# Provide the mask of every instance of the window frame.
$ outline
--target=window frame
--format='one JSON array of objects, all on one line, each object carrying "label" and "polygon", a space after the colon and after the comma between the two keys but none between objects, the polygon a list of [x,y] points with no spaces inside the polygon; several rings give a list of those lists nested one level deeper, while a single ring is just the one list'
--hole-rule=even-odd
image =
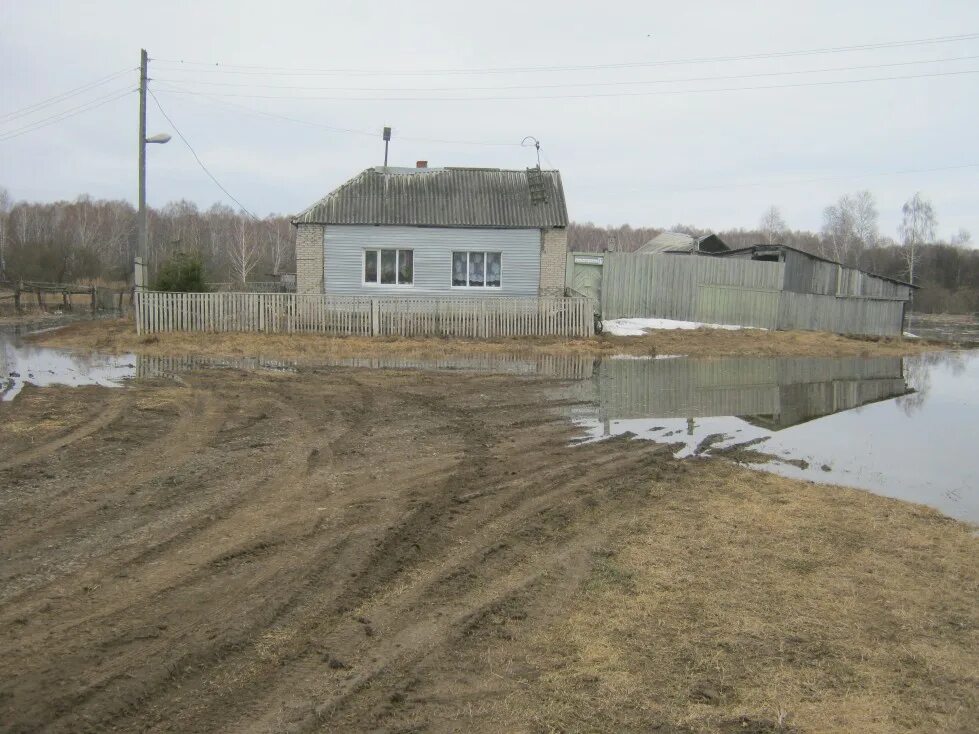
[{"label": "window frame", "polygon": [[[361,287],[386,288],[414,288],[415,267],[414,248],[385,246],[366,246],[362,248],[361,269]],[[395,283],[382,283],[381,264],[381,251],[395,251]],[[401,274],[400,252],[410,252],[412,263],[412,280],[409,284],[400,282]],[[375,253],[375,270],[377,277],[376,281],[366,281],[367,252]]]},{"label": "window frame", "polygon": [[[463,290],[479,290],[500,291],[504,286],[504,253],[499,250],[452,250],[450,256],[449,283],[450,289]],[[483,285],[469,285],[470,254],[483,254]],[[454,276],[453,269],[456,254],[466,254],[466,285],[454,285],[453,280]],[[489,254],[499,255],[500,269],[500,280],[499,285],[486,285],[488,274],[488,258]]]}]

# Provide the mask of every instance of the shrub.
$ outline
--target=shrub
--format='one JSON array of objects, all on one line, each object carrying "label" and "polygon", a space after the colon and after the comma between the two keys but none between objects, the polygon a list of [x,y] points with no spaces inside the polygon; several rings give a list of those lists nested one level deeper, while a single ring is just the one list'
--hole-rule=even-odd
[{"label": "shrub", "polygon": [[161,267],[154,285],[155,290],[174,292],[206,292],[205,274],[203,261],[198,254],[178,253],[167,260]]}]

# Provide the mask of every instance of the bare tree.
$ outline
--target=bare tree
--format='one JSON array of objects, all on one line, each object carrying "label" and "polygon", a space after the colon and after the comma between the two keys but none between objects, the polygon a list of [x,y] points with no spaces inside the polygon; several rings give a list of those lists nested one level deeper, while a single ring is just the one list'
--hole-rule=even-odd
[{"label": "bare tree", "polygon": [[5,254],[7,219],[11,206],[11,198],[6,188],[0,186],[0,280],[6,280],[6,263]]},{"label": "bare tree", "polygon": [[857,242],[862,250],[871,249],[879,243],[878,212],[873,194],[867,190],[857,191],[854,197],[854,227]]},{"label": "bare tree", "polygon": [[842,195],[836,203],[824,209],[824,223],[823,228],[824,248],[832,259],[842,263],[855,264],[865,250],[876,246],[879,240],[878,223],[878,213],[873,195],[867,190]]},{"label": "bare tree", "polygon": [[934,239],[937,225],[937,217],[931,203],[918,192],[902,206],[903,219],[899,229],[905,247],[904,256],[909,282],[914,283],[914,271],[919,255],[919,247],[923,244],[930,242]]},{"label": "bare tree", "polygon": [[970,231],[965,228],[961,228],[950,238],[950,244],[957,247],[969,247],[972,243],[972,236]]},{"label": "bare tree", "polygon": [[760,229],[764,234],[768,244],[774,244],[777,239],[781,239],[781,235],[787,230],[787,226],[778,207],[772,204],[763,214],[760,220]]},{"label": "bare tree", "polygon": [[277,220],[271,217],[263,221],[263,227],[267,243],[267,248],[272,268],[272,275],[279,276],[286,261],[290,238],[287,233],[283,232],[281,219]]},{"label": "bare tree", "polygon": [[836,203],[825,208],[823,213],[824,223],[822,229],[826,253],[830,258],[842,263],[846,261],[853,248],[856,237],[854,216],[855,202],[848,194],[843,194]]},{"label": "bare tree", "polygon": [[245,284],[248,277],[259,263],[260,253],[258,238],[249,226],[249,221],[241,214],[234,222],[233,236],[229,241],[228,255],[233,276],[238,283]]}]

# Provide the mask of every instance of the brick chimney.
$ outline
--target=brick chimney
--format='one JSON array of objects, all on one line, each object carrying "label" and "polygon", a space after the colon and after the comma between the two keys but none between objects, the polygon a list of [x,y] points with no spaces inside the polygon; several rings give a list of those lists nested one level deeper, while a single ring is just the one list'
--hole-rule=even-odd
[{"label": "brick chimney", "polygon": [[421,169],[427,168],[428,166],[428,161],[426,160],[420,160],[416,161],[416,168]]}]

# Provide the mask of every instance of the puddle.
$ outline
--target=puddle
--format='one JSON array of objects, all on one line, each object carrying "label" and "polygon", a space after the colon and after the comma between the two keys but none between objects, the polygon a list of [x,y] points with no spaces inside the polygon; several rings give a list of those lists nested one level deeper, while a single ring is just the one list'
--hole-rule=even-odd
[{"label": "puddle", "polygon": [[79,386],[84,385],[121,386],[125,379],[135,376],[137,356],[131,354],[121,355],[84,354],[31,346],[0,335],[0,400],[12,401],[27,383],[38,386],[59,385]]},{"label": "puddle", "polygon": [[630,433],[638,438],[678,444],[677,456],[738,454],[730,456],[754,467],[792,477],[861,488],[897,498],[928,504],[954,517],[979,523],[979,460],[975,459],[974,434],[979,408],[979,351],[932,354],[914,358],[833,359],[792,358],[678,359],[659,361],[606,361],[599,365],[594,379],[580,389],[592,392],[592,405],[576,408],[572,419],[583,429],[583,441]]},{"label": "puddle", "polygon": [[530,354],[524,355],[501,354],[448,356],[432,359],[399,356],[302,360],[289,360],[256,357],[222,358],[188,356],[174,357],[157,357],[132,354],[114,355],[70,351],[32,345],[20,339],[20,333],[0,331],[0,401],[12,401],[28,384],[37,386],[60,385],[74,386],[93,385],[120,387],[129,379],[168,376],[197,369],[226,368],[292,370],[302,367],[354,367],[372,369],[401,369],[479,371],[502,374],[535,375],[581,380],[592,376],[595,362],[591,356]]},{"label": "puddle", "polygon": [[0,399],[10,401],[27,385],[88,385],[121,386],[130,378],[166,376],[201,368],[255,368],[290,370],[305,366],[481,371],[521,375],[539,375],[571,380],[569,390],[581,403],[569,410],[585,442],[630,432],[639,438],[677,444],[677,456],[726,456],[755,467],[792,477],[862,488],[893,497],[928,504],[951,516],[979,523],[979,460],[975,459],[974,436],[979,408],[979,351],[942,353],[910,358],[749,358],[695,359],[670,354],[642,360],[620,355],[601,361],[588,356],[542,355],[470,355],[425,359],[400,356],[307,361],[255,358],[153,357],[78,353],[29,345],[10,332],[0,331]]}]

